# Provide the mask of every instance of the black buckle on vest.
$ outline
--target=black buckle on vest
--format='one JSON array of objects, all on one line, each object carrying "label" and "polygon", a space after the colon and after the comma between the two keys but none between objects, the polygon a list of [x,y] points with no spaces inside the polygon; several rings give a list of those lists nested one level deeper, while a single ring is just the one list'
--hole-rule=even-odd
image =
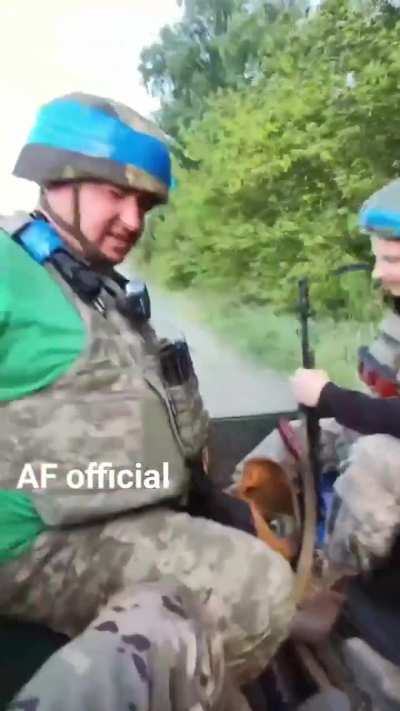
[{"label": "black buckle on vest", "polygon": [[93,304],[98,300],[103,285],[101,277],[89,267],[78,260],[65,250],[56,250],[51,256],[50,261],[60,274],[71,287],[76,294],[86,303]]},{"label": "black buckle on vest", "polygon": [[[45,260],[53,265],[63,279],[80,299],[84,302],[95,307],[102,315],[106,315],[106,306],[100,295],[104,288],[115,300],[116,305],[121,314],[136,324],[142,324],[150,319],[151,313],[150,299],[146,284],[138,279],[129,280],[112,268],[104,275],[98,273],[89,265],[70,252],[67,247],[57,247],[48,254]],[[13,238],[17,243],[21,244],[21,238],[19,233],[14,233]],[[33,213],[32,217],[44,218],[38,213]],[[113,288],[112,281],[114,285],[119,288]],[[34,255],[28,250],[31,255],[35,259]]]},{"label": "black buckle on vest", "polygon": [[[150,297],[145,283],[139,280],[128,280],[114,270],[108,275],[108,280],[105,280],[88,266],[81,262],[67,251],[57,250],[50,256],[50,261],[75,292],[84,302],[95,306],[102,314],[106,314],[106,308],[99,295],[104,287],[116,300],[116,305],[121,314],[135,323],[143,323],[149,320],[151,312]],[[124,293],[123,297],[109,285],[110,280],[115,282]]]},{"label": "black buckle on vest", "polygon": [[117,299],[117,305],[120,312],[127,318],[135,323],[143,324],[151,318],[151,302],[146,284],[140,280],[135,279],[130,281],[125,280],[124,289],[124,296]]}]

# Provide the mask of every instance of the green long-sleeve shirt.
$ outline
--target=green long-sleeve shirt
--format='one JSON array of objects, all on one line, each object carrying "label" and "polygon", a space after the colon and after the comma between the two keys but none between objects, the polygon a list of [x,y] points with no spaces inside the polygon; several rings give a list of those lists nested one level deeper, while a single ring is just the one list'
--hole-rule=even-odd
[{"label": "green long-sleeve shirt", "polygon": [[[7,402],[24,397],[57,381],[72,365],[86,346],[86,334],[82,320],[74,305],[68,301],[63,292],[47,270],[38,264],[4,232],[0,230],[0,428],[2,419],[7,417]],[[19,491],[2,489],[0,493],[0,563],[16,557],[28,549],[36,538],[45,528],[29,496]]]}]

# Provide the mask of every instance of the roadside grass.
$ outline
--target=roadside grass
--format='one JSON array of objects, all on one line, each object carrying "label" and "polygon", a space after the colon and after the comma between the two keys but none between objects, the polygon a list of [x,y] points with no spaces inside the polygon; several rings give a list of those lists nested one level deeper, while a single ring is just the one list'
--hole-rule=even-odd
[{"label": "roadside grass", "polygon": [[[193,292],[186,292],[188,307],[192,318],[206,324],[227,343],[259,364],[285,374],[289,374],[302,365],[300,322],[294,316],[277,314],[267,307],[258,307],[232,304],[227,298]],[[360,389],[360,383],[357,372],[358,347],[370,343],[374,333],[374,325],[365,323],[361,323],[351,319],[337,322],[332,319],[317,319],[316,321],[310,320],[309,334],[311,347],[314,351],[316,367],[325,369],[338,385]]]},{"label": "roadside grass", "polygon": [[[275,313],[271,307],[265,306],[246,305],[237,301],[234,295],[189,288],[185,290],[168,291],[179,299],[182,309],[188,317],[208,327],[223,341],[254,362],[264,367],[268,367],[287,375],[302,365],[300,322],[295,315],[281,314]],[[372,323],[362,322],[350,317],[345,320],[336,320],[332,318],[322,318],[310,319],[309,328],[310,344],[315,354],[316,367],[325,369],[336,383],[345,387],[360,389],[361,385],[357,371],[358,348],[362,345],[369,344],[373,338],[376,326]],[[140,270],[143,278],[164,288],[157,272],[152,269],[144,269],[142,264]]]}]

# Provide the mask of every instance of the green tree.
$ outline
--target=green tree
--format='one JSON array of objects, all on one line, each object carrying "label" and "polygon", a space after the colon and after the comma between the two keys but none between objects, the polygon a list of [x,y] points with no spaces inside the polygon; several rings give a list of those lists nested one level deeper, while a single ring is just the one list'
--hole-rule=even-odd
[{"label": "green tree", "polygon": [[157,255],[164,279],[174,286],[204,285],[237,295],[241,302],[272,303],[277,307],[292,307],[296,297],[297,278],[305,273],[313,277],[313,298],[318,308],[330,312],[347,308],[349,297],[348,288],[327,277],[331,269],[355,260],[369,260],[369,242],[357,229],[356,219],[359,206],[368,195],[398,173],[400,157],[400,116],[397,105],[400,56],[398,48],[399,14],[389,19],[385,13],[368,13],[352,10],[346,0],[328,0],[313,20],[300,23],[285,15],[276,22],[275,32],[265,36],[261,60],[262,78],[254,85],[224,89],[211,98],[202,117],[181,133],[190,156],[199,163],[196,172],[177,167],[178,186],[162,222],[156,225]]},{"label": "green tree", "polygon": [[262,2],[238,0],[184,0],[184,13],[182,21],[173,27],[164,27],[160,34],[160,41],[142,50],[139,68],[148,91],[160,99],[161,109],[157,117],[160,124],[167,132],[177,138],[181,131],[203,115],[209,98],[220,90],[251,84],[261,76],[261,60],[259,52],[270,26],[279,15],[279,9],[271,2]]}]

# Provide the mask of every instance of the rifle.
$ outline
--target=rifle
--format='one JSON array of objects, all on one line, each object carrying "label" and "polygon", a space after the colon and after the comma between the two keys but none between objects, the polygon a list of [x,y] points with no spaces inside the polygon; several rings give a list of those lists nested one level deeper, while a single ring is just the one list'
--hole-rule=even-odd
[{"label": "rifle", "polygon": [[[301,410],[305,418],[307,447],[303,447],[296,433],[289,422],[283,419],[279,422],[278,428],[284,442],[296,460],[301,484],[302,516],[302,543],[297,562],[297,602],[303,598],[312,570],[317,525],[321,521],[320,490],[321,465],[320,458],[320,428],[318,415],[316,409],[302,406]],[[310,345],[309,332],[309,319],[313,314],[310,306],[309,289],[309,280],[305,277],[298,282],[299,295],[298,304],[298,312],[300,323],[302,359],[303,368],[315,368],[315,354]],[[334,277],[353,271],[371,271],[371,267],[363,262],[344,266],[331,272]]]},{"label": "rifle", "polygon": [[[313,408],[301,408],[305,417],[307,447],[303,447],[297,434],[287,420],[281,419],[278,425],[278,429],[285,444],[296,460],[300,484],[300,501],[302,540],[297,562],[296,591],[296,599],[298,603],[302,600],[306,591],[312,571],[316,536],[316,529],[320,517],[319,504],[319,486],[320,470],[319,453],[320,431],[318,416]],[[309,333],[309,319],[312,314],[310,306],[308,278],[304,277],[298,282],[298,313],[300,322],[302,362],[304,368],[312,368],[316,365],[314,353],[310,346]]]},{"label": "rifle", "polygon": [[[308,448],[309,463],[313,478],[315,495],[317,500],[317,518],[320,519],[320,511],[318,506],[321,468],[320,458],[319,454],[320,448],[320,430],[319,419],[315,408],[303,407],[302,410],[305,416]],[[298,305],[301,328],[302,363],[304,368],[310,369],[315,367],[315,356],[314,352],[311,348],[309,340],[309,318],[313,315],[310,307],[309,290],[309,283],[307,278],[302,278],[299,282],[299,301]]]}]

